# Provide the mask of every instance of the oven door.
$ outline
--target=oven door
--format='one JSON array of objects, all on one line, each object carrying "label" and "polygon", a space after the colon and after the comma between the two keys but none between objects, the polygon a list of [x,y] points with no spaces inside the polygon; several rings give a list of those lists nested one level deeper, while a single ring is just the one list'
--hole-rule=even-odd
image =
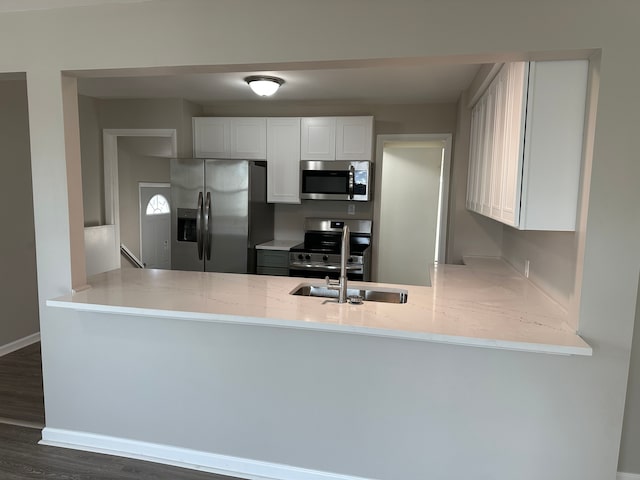
[{"label": "oven door", "polygon": [[370,169],[369,162],[325,161],[302,161],[301,166],[301,199],[314,200],[333,200],[368,201],[370,197],[369,175]]},{"label": "oven door", "polygon": [[[294,277],[319,278],[323,279],[328,276],[331,279],[339,279],[340,273],[340,267],[333,265],[297,265],[293,263],[290,263],[289,268],[289,276]],[[347,279],[355,281],[365,281],[362,266],[347,266]]]}]

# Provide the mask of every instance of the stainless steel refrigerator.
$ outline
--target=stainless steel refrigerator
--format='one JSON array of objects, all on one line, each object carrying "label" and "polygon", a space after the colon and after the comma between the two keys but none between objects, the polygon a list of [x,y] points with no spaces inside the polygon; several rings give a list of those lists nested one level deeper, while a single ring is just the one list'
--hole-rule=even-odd
[{"label": "stainless steel refrigerator", "polygon": [[171,208],[172,242],[171,247],[172,269],[196,271],[239,273],[255,273],[255,245],[273,239],[273,205],[266,202],[266,163],[246,160],[200,159],[171,159]]}]

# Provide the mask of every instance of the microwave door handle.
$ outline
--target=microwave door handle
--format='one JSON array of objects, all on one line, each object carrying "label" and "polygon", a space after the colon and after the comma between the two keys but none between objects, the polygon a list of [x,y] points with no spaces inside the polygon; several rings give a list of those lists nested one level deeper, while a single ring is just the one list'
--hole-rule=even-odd
[{"label": "microwave door handle", "polygon": [[349,198],[351,201],[354,197],[355,172],[355,169],[353,165],[350,165],[349,170]]},{"label": "microwave door handle", "polygon": [[202,223],[203,211],[203,193],[199,191],[198,198],[198,203],[196,219],[196,231],[197,243],[198,257],[201,261],[203,257],[203,227]]}]

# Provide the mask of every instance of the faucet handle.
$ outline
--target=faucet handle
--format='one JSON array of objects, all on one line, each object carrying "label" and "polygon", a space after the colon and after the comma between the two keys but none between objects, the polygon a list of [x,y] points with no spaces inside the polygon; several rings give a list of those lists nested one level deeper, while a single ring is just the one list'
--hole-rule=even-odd
[{"label": "faucet handle", "polygon": [[340,284],[339,280],[331,280],[329,276],[327,275],[325,278],[326,285],[329,286],[338,285]]}]

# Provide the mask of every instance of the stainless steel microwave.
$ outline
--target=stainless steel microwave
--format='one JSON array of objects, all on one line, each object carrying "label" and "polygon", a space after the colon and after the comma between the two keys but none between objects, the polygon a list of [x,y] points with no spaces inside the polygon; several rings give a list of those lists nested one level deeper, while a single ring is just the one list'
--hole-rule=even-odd
[{"label": "stainless steel microwave", "polygon": [[332,200],[367,201],[371,200],[372,180],[372,163],[367,161],[301,161],[301,199],[314,200]]}]

